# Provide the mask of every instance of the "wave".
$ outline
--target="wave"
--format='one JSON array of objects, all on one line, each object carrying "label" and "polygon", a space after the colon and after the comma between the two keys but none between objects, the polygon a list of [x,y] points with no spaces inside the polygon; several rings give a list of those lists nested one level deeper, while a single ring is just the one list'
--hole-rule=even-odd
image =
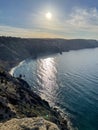
[{"label": "wave", "polygon": [[66,120],[67,124],[67,126],[68,130],[78,130],[78,128],[73,126],[73,125],[70,118],[67,116],[69,115],[66,111],[66,114],[63,110],[62,108],[61,110],[61,108],[57,106],[53,106],[52,109],[53,109],[58,113],[59,113],[62,118],[62,119]]}]

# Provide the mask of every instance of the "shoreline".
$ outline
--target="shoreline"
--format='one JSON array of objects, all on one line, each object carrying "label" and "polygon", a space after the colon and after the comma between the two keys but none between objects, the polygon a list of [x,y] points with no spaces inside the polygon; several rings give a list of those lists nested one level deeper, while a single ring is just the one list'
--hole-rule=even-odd
[{"label": "shoreline", "polygon": [[[77,128],[73,128],[73,126],[70,120],[65,112],[63,112],[63,110],[57,106],[53,105],[55,106],[50,106],[49,101],[47,101],[44,99],[42,100],[45,100],[53,112],[54,115],[60,118],[59,120],[61,120],[67,125],[68,129],[66,130],[79,130]],[[14,70],[18,67],[16,66],[10,70],[9,72],[13,77]],[[21,61],[18,65],[18,66],[22,64],[24,61],[25,60]],[[58,122],[58,125],[60,125],[60,122]],[[37,95],[39,96],[38,93]],[[63,130],[63,128],[61,129],[62,130]],[[24,79],[23,78],[23,80],[24,80]],[[41,98],[42,98],[42,97],[41,96]],[[66,129],[64,129],[64,130],[65,130]]]},{"label": "shoreline", "polygon": [[[40,117],[42,116],[43,118],[56,124],[60,130],[72,130],[69,126],[67,120],[63,117],[61,116],[60,112],[61,111],[56,108],[52,108],[50,107],[48,102],[44,100],[30,89],[30,87],[27,82],[19,78],[12,77],[10,74],[1,68],[0,69],[0,80],[4,79],[3,80],[0,84],[0,103],[2,104],[1,106],[0,113],[2,113],[2,118],[0,118],[0,120],[1,124],[3,120],[5,122],[7,121],[14,118],[32,117]],[[46,115],[49,114],[49,116]],[[28,106],[27,104],[28,101]],[[35,106],[34,108],[32,107]],[[24,94],[24,98],[23,96]]]}]

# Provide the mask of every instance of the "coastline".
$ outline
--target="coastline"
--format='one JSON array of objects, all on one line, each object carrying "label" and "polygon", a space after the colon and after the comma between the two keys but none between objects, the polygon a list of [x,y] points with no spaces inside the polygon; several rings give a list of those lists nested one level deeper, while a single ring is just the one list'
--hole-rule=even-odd
[{"label": "coastline", "polygon": [[[32,118],[36,116],[38,117],[42,116],[45,119],[56,124],[60,130],[72,130],[72,129],[69,125],[67,120],[64,116],[64,114],[62,117],[61,111],[56,108],[57,107],[52,108],[50,107],[48,102],[42,99],[30,89],[30,87],[27,83],[27,82],[19,78],[15,78],[13,77],[7,72],[1,68],[0,69],[0,79],[1,81],[3,77],[3,83],[0,83],[0,102],[2,103],[2,107],[0,111],[0,113],[2,113],[2,118],[0,118],[0,122],[4,121],[5,122],[11,119],[15,118],[32,117]],[[2,111],[5,109],[6,109],[7,113],[6,113],[7,116],[8,117],[3,119],[3,117],[6,117],[4,112],[3,114]],[[26,104],[26,103],[28,99],[28,105],[27,104],[25,111],[23,110]],[[36,109],[31,107],[35,105],[36,107]],[[11,105],[8,106],[6,102],[7,102]],[[49,113],[49,115],[44,114],[46,113]],[[24,95],[24,100],[22,96],[22,95]],[[28,112],[25,112],[29,110],[29,114]],[[13,110],[12,108],[14,108],[14,112]],[[5,93],[2,92],[5,91]],[[22,90],[23,94],[21,92]],[[30,104],[30,109],[29,106]],[[34,113],[31,112],[33,111]],[[19,95],[21,96],[18,96]],[[22,105],[23,104],[25,105]],[[35,113],[37,114],[34,114]]]},{"label": "coastline", "polygon": [[[77,48],[73,48],[72,44],[74,43],[75,46],[75,44],[73,40],[65,41],[66,40],[62,41],[62,40],[58,42],[54,43],[55,40],[51,41],[49,42],[49,40],[46,40],[47,44],[45,42],[46,47],[47,47],[48,44],[49,46],[48,42],[51,43],[52,42],[53,44],[53,46],[50,45],[50,46],[50,50],[48,50],[49,48],[46,48],[48,49],[44,48],[45,50],[42,51],[42,54],[41,53],[41,51],[37,50],[35,53],[34,50],[32,42],[34,40],[31,40],[30,44],[26,43],[25,45],[23,41],[23,43],[19,43],[19,44],[14,43],[13,46],[15,46],[17,45],[18,48],[17,49],[15,48],[16,47],[12,48],[6,44],[5,43],[7,42],[1,43],[4,44],[0,49],[1,53],[0,62],[0,66],[2,67],[9,72],[10,72],[10,69],[16,66],[25,59],[31,58],[36,60],[38,58],[43,56],[43,54],[47,55],[52,54],[58,54],[58,53],[62,54],[62,52],[74,51],[82,49],[89,49],[98,47],[98,45],[97,41],[91,41],[88,44],[89,40],[82,41],[80,40],[74,40],[78,42],[78,41],[85,42],[87,43],[87,44],[88,46],[87,47],[83,46],[77,46]],[[63,112],[56,108],[51,108],[50,110],[50,107],[48,103],[48,102],[45,101],[44,103],[48,104],[49,108],[50,112],[51,110],[52,116],[53,114],[56,118],[56,120],[54,119],[53,118],[54,123],[58,123],[57,124],[61,129],[62,130],[67,130],[65,129],[69,130],[70,129],[70,130],[73,128],[68,128],[71,126],[71,122],[70,124],[69,121],[66,117],[66,113],[64,117],[64,113]],[[21,82],[22,82],[22,85],[27,83],[25,81],[21,81],[19,79],[12,77],[9,76],[12,81],[11,82],[14,80],[17,80],[21,85]],[[59,43],[62,42],[62,49],[60,50],[58,50],[58,48],[57,49],[56,51],[55,48],[58,47]],[[67,42],[71,42],[70,46],[66,49]],[[93,46],[92,46],[91,42],[93,42],[96,44]],[[47,51],[50,51],[50,54],[46,53]],[[11,43],[9,44],[12,44],[10,40],[9,39],[8,37],[9,42]],[[7,49],[7,45],[10,49],[10,52],[9,49]],[[63,51],[63,44],[64,46],[65,48]],[[4,92],[6,92],[6,90],[4,87]],[[44,40],[41,40],[42,44]],[[40,49],[40,47],[39,47],[35,49]],[[51,48],[52,50],[53,48],[53,52],[51,52]],[[12,37],[13,41],[15,40]],[[47,119],[47,116],[44,117]],[[63,42],[64,43],[66,44],[64,45]],[[57,120],[58,118],[60,120]],[[39,112],[38,114],[40,115]],[[12,71],[11,73],[13,73]],[[16,52],[18,53],[15,53]]]},{"label": "coastline", "polygon": [[[57,106],[50,106],[48,101],[46,101],[49,106],[51,109],[51,111],[53,114],[54,115],[60,120],[56,121],[59,122],[57,124],[61,129],[62,130],[64,129],[65,130],[65,126],[67,126],[66,130],[77,130],[77,128],[73,128],[73,126],[69,118],[68,119],[68,115],[64,112],[63,111],[62,109]],[[14,70],[18,67],[16,66],[10,70],[9,72],[13,77],[14,71]],[[24,61],[21,61],[18,65],[18,66],[22,65],[23,62],[24,64]],[[59,123],[61,122],[65,123],[63,124]],[[44,100],[44,99],[43,98],[43,100]],[[55,123],[56,123],[56,122],[55,121]],[[64,124],[65,124],[65,125],[64,126]],[[64,127],[64,128],[63,129],[63,127]]]}]

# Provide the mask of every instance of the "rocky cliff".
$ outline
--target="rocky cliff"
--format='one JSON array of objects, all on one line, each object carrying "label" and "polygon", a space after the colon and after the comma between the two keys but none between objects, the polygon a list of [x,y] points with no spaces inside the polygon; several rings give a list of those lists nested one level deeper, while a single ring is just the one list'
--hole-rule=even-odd
[{"label": "rocky cliff", "polygon": [[[2,68],[0,68],[0,123],[0,130],[13,130],[11,129],[18,130],[60,130],[67,130],[69,129],[68,126],[66,119],[62,118],[60,114],[56,109],[50,108],[49,104],[44,100],[41,99],[38,95],[33,92],[28,84],[23,80],[19,78],[15,78],[13,77]],[[40,123],[40,118],[43,121],[41,125],[37,125],[36,124]],[[54,122],[56,124],[53,124]],[[51,123],[52,121],[53,123]]]}]

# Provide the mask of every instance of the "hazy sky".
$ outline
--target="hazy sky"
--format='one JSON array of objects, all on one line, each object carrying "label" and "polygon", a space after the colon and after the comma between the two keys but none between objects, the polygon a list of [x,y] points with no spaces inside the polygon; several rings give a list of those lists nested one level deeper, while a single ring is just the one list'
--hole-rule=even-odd
[{"label": "hazy sky", "polygon": [[[94,39],[98,39],[98,0],[0,0],[0,35],[24,37],[30,37],[35,38],[33,37],[48,38],[63,38],[67,39],[72,38],[81,38]],[[52,15],[51,19],[47,19],[46,15],[49,11]]]}]

